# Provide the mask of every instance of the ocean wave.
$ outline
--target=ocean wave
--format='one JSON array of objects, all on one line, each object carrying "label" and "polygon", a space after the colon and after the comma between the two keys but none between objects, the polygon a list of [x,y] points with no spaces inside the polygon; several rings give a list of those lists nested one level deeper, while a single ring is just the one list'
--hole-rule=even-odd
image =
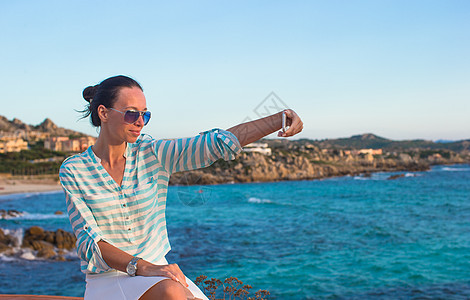
[{"label": "ocean wave", "polygon": [[40,261],[59,261],[58,257],[60,256],[64,260],[75,260],[79,258],[75,250],[67,251],[69,250],[53,248],[57,254],[60,250],[60,255],[58,254],[52,258],[48,259],[43,257],[38,257],[37,255],[38,251],[28,248],[22,248],[16,247],[6,252],[0,253],[0,261],[8,262],[17,261],[24,261],[26,260],[31,261],[35,260]]},{"label": "ocean wave", "polygon": [[12,210],[10,211],[0,211],[0,220],[42,220],[57,219],[61,219],[68,218],[66,214],[55,214],[48,213],[50,214],[33,213],[23,212]]},{"label": "ocean wave", "polygon": [[10,219],[21,220],[37,220],[56,219],[63,219],[69,217],[65,214],[47,214],[33,213],[29,213],[25,212],[21,215]]},{"label": "ocean wave", "polygon": [[23,193],[18,193],[10,194],[0,195],[0,200],[10,200],[25,199],[33,197],[40,195],[50,195],[63,193],[63,191],[61,190],[57,190],[55,191],[33,192]]},{"label": "ocean wave", "polygon": [[366,176],[362,175],[356,176],[353,177],[354,180],[374,180],[376,181],[385,180],[391,175],[387,173],[374,173]]},{"label": "ocean wave", "polygon": [[444,167],[440,170],[445,171],[470,171],[470,168],[464,168],[448,167]]},{"label": "ocean wave", "polygon": [[250,197],[248,200],[248,202],[253,203],[272,203],[274,202],[268,199],[262,199],[254,197]]},{"label": "ocean wave", "polygon": [[19,211],[15,210],[6,210],[0,209],[0,220],[4,220],[13,219],[21,216],[24,215],[24,212]]},{"label": "ocean wave", "polygon": [[358,176],[354,176],[353,179],[356,180],[371,180],[371,178],[369,177]]}]

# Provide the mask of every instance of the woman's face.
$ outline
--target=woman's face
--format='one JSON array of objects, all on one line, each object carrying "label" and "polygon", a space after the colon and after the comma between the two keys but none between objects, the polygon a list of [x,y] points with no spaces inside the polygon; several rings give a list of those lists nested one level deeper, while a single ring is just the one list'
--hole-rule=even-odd
[{"label": "woman's face", "polygon": [[126,123],[124,120],[124,114],[127,110],[140,111],[146,111],[147,109],[145,96],[141,90],[137,87],[129,88],[125,87],[120,89],[117,99],[113,106],[113,109],[107,109],[107,114],[108,118],[106,123],[107,129],[113,140],[133,143],[137,140],[144,125],[143,117],[139,116],[138,120],[132,124]]}]

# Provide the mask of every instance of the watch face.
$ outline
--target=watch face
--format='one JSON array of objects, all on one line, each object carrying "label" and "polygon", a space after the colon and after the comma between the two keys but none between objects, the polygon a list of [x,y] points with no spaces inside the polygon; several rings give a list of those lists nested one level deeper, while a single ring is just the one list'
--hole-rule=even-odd
[{"label": "watch face", "polygon": [[130,275],[134,275],[136,271],[135,265],[131,265],[133,264],[127,266],[127,273]]}]

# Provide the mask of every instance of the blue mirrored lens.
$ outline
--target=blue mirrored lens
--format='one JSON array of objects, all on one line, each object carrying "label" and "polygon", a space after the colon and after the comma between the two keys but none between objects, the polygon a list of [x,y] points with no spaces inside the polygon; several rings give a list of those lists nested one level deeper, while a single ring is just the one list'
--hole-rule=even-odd
[{"label": "blue mirrored lens", "polygon": [[147,124],[149,121],[151,117],[151,113],[148,111],[147,111],[144,113],[143,114],[144,125],[148,125]]}]

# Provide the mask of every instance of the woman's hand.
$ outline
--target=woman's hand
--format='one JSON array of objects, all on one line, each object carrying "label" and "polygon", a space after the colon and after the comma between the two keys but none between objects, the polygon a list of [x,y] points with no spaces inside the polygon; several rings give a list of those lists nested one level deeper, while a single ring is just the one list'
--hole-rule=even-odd
[{"label": "woman's hand", "polygon": [[162,276],[170,278],[175,281],[180,282],[183,286],[188,287],[185,276],[177,264],[159,265],[149,264],[145,264],[141,266],[138,266],[136,275],[143,276]]},{"label": "woman's hand", "polygon": [[278,137],[287,137],[292,136],[302,131],[303,127],[303,123],[298,115],[291,109],[287,109],[283,111],[286,113],[286,125],[290,127],[284,133],[282,130],[278,132]]},{"label": "woman's hand", "polygon": [[[136,275],[141,276],[164,276],[181,283],[183,286],[188,287],[185,276],[177,264],[157,265],[151,263],[141,258],[137,263],[137,270]],[[126,267],[133,256],[110,244],[102,240],[99,240],[98,244],[104,260],[110,267],[123,272],[126,272]]]},{"label": "woman's hand", "polygon": [[[242,147],[258,140],[268,135],[277,131],[281,128],[282,112],[278,112],[278,113],[259,119],[237,125],[226,130],[232,132],[236,136]],[[295,112],[291,109],[286,109],[286,125],[291,127],[284,133],[282,131],[278,133],[278,137],[287,137],[292,136],[302,131],[303,127],[303,123]]]}]

